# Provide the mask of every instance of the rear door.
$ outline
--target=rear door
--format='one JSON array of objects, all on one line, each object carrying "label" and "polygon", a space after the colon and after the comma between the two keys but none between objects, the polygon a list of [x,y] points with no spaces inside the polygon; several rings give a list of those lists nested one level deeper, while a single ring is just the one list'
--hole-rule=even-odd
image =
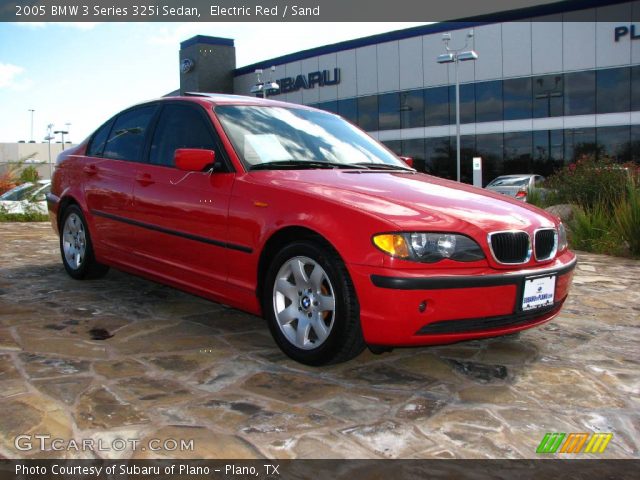
[{"label": "rear door", "polygon": [[[180,282],[203,288],[213,292],[220,292],[224,287],[228,270],[227,220],[229,201],[235,176],[208,116],[201,106],[185,102],[163,104],[153,135],[146,162],[137,165],[134,186],[134,218],[140,227],[137,234],[137,250],[145,269]],[[214,151],[217,165],[215,173],[212,165],[201,172],[187,172],[176,169],[174,163],[174,152],[180,148],[200,148]]]},{"label": "rear door", "polygon": [[110,257],[116,256],[121,259],[125,256],[129,256],[134,246],[133,241],[136,228],[131,224],[133,197],[133,182],[137,166],[141,160],[149,126],[158,108],[157,105],[145,105],[124,111],[98,130],[90,143],[82,170],[85,197],[91,220],[94,245],[98,252]]}]

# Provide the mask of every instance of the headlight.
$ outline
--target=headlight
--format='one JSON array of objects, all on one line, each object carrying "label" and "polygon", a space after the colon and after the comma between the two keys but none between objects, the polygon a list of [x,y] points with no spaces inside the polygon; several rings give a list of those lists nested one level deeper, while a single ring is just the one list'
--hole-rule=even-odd
[{"label": "headlight", "polygon": [[558,245],[557,252],[559,253],[566,249],[568,247],[568,243],[566,230],[563,224],[561,222],[558,227]]},{"label": "headlight", "polygon": [[375,235],[372,242],[382,251],[394,257],[426,263],[433,263],[446,258],[457,261],[468,262],[476,261],[485,258],[481,248],[475,241],[463,235],[448,233],[437,233],[414,232],[410,233],[390,233]]}]

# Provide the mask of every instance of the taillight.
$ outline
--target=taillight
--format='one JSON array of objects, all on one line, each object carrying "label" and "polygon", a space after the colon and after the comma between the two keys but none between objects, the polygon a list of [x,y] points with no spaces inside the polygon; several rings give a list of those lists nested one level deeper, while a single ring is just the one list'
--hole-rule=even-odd
[{"label": "taillight", "polygon": [[521,200],[525,200],[527,196],[527,191],[525,190],[521,190],[516,193],[515,198]]}]

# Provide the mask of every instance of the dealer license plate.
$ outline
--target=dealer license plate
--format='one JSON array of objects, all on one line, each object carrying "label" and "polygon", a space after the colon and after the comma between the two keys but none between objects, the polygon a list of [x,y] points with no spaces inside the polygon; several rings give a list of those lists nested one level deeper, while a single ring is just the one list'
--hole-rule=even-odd
[{"label": "dealer license plate", "polygon": [[556,279],[555,275],[532,278],[526,278],[524,285],[522,305],[522,310],[526,311],[547,306],[553,305]]}]

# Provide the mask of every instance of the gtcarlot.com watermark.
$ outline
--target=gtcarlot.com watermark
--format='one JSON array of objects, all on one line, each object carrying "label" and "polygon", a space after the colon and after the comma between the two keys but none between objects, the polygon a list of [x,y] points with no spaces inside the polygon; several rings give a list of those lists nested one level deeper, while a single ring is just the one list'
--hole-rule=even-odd
[{"label": "gtcarlot.com watermark", "polygon": [[108,440],[102,439],[68,439],[52,437],[51,435],[42,434],[26,435],[17,435],[14,440],[14,447],[20,451],[31,451],[35,450],[46,451],[68,451],[83,452],[87,451],[98,452],[119,452],[128,450],[139,451],[194,451],[194,439],[151,439],[143,441],[136,438],[116,438]]}]

